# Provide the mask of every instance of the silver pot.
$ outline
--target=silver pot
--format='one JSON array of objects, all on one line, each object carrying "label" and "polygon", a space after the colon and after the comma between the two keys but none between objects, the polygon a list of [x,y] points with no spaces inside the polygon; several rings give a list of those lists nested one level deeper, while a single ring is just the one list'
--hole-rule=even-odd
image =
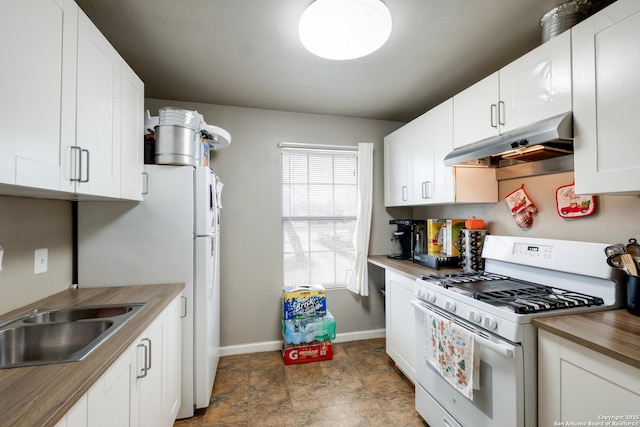
[{"label": "silver pot", "polygon": [[155,127],[155,164],[198,166],[200,158],[200,142],[201,136],[200,132],[193,129],[174,125],[159,125]]}]

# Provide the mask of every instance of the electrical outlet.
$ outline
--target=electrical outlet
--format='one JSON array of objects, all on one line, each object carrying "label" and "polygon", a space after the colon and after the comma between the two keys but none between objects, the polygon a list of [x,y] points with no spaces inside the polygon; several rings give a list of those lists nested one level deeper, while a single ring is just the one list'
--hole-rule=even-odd
[{"label": "electrical outlet", "polygon": [[41,274],[47,272],[48,264],[48,251],[47,247],[42,249],[36,249],[34,257],[34,274]]}]

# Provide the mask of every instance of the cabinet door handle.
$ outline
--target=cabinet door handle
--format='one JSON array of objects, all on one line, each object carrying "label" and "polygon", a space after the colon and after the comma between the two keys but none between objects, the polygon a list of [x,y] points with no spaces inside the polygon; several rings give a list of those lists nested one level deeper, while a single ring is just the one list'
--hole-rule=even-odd
[{"label": "cabinet door handle", "polygon": [[77,146],[71,146],[71,165],[73,166],[73,170],[71,174],[70,181],[75,182],[80,182],[81,174],[81,148]]},{"label": "cabinet door handle", "polygon": [[402,186],[402,199],[403,201],[407,201],[408,186]]},{"label": "cabinet door handle", "polygon": [[152,342],[151,340],[147,338],[143,338],[142,341],[144,342],[148,342],[148,353],[147,351],[148,358],[145,358],[145,366],[146,370],[151,370],[152,364]]},{"label": "cabinet door handle", "polygon": [[432,182],[430,181],[425,181],[424,185],[425,191],[425,197],[423,198],[427,198],[427,199],[432,197],[432,190],[431,192],[432,186]]},{"label": "cabinet door handle", "polygon": [[143,189],[142,194],[144,195],[148,194],[149,190],[148,173],[144,172],[142,173],[143,183]]},{"label": "cabinet door handle", "polygon": [[505,125],[505,117],[506,113],[505,106],[505,102],[503,101],[499,101],[498,106],[498,123],[503,126]]},{"label": "cabinet door handle", "polygon": [[422,199],[425,199],[426,197],[426,181],[423,181],[421,184],[421,195]]},{"label": "cabinet door handle", "polygon": [[498,124],[497,111],[497,105],[495,104],[491,104],[490,109],[490,119],[491,127],[496,128],[497,128]]},{"label": "cabinet door handle", "polygon": [[[85,183],[89,182],[90,176],[90,155],[89,150],[85,149],[81,149],[80,162],[80,177],[79,182],[84,183]],[[82,178],[82,153],[86,153],[86,178],[84,181]]]},{"label": "cabinet door handle", "polygon": [[186,318],[187,316],[187,298],[184,296],[182,296],[180,297],[183,303],[182,307],[181,318]]},{"label": "cabinet door handle", "polygon": [[146,364],[148,357],[148,351],[147,346],[141,343],[136,346],[137,350],[141,347],[143,348],[144,354],[144,358],[145,362],[144,365],[141,370],[140,369],[141,374],[136,374],[136,378],[139,379],[146,377],[148,372],[147,363]]}]

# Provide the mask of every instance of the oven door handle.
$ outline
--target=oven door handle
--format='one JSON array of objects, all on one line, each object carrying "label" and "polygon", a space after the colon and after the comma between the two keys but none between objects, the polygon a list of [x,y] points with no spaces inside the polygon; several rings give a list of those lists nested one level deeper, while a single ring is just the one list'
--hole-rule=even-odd
[{"label": "oven door handle", "polygon": [[[514,355],[514,349],[509,346],[495,343],[477,334],[474,334],[474,339],[478,344],[491,350],[507,358],[512,358]],[[415,300],[411,300],[411,304],[417,309],[424,313],[428,313],[428,310],[419,302]]]},{"label": "oven door handle", "polygon": [[483,337],[476,334],[474,337],[475,341],[480,345],[489,349],[507,358],[512,358],[514,354],[513,348],[503,345],[495,343]]}]

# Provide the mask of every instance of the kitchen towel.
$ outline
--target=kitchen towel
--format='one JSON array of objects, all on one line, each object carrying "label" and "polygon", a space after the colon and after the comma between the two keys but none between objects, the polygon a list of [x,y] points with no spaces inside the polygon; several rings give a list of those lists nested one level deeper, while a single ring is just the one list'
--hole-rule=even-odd
[{"label": "kitchen towel", "polygon": [[457,390],[470,400],[473,400],[473,389],[479,389],[479,357],[473,333],[445,318],[433,312],[427,312],[425,316],[425,358],[443,378]]}]

